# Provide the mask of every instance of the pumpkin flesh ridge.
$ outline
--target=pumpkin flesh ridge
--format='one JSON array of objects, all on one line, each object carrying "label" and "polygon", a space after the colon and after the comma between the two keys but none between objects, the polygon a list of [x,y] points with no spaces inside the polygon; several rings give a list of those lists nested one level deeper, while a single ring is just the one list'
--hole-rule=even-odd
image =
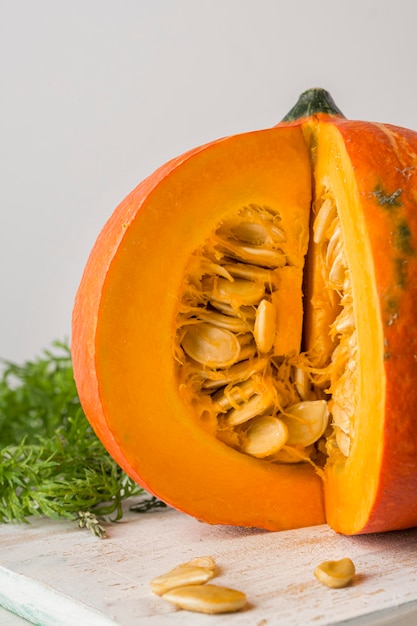
[{"label": "pumpkin flesh ridge", "polygon": [[[271,129],[228,139],[212,145],[184,160],[152,189],[136,212],[137,195],[124,201],[133,215],[102,279],[101,298],[97,303],[94,353],[98,390],[97,405],[89,410],[100,411],[111,436],[98,431],[112,450],[121,452],[117,459],[124,470],[147,489],[168,503],[208,522],[260,527],[272,530],[318,524],[324,521],[321,480],[311,465],[273,465],[237,452],[215,438],[203,420],[199,420],[178,392],[178,377],[174,346],[178,308],[178,296],[182,288],[185,268],[193,253],[227,214],[239,207],[251,204],[273,206],[283,213],[291,206],[299,213],[300,228],[307,231],[310,206],[310,171],[309,155],[300,129]],[[172,232],[182,232],[183,240],[179,246]],[[116,212],[115,222],[121,228],[123,222]],[[155,246],[164,253],[155,255]],[[92,415],[93,424],[100,419]],[[90,288],[95,277],[90,276]]]},{"label": "pumpkin flesh ridge", "polygon": [[[411,149],[404,150],[402,164],[393,147],[393,140],[388,127],[379,128],[371,124],[339,120],[332,125],[323,125],[319,131],[316,182],[317,194],[325,186],[330,188],[336,198],[351,279],[358,347],[356,399],[358,403],[351,426],[351,449],[346,459],[337,454],[330,454],[324,483],[327,521],[337,531],[350,534],[398,529],[415,524],[417,517],[417,504],[413,504],[409,495],[417,491],[417,444],[412,416],[417,394],[411,383],[417,373],[415,340],[408,333],[407,324],[413,317],[417,303],[417,295],[415,274],[417,267],[410,241],[411,233],[417,232],[414,207],[406,197],[417,188],[409,169]],[[400,258],[408,281],[407,286],[400,284],[403,277],[395,257]],[[397,228],[406,233],[406,242],[395,242]],[[402,190],[400,203],[396,199],[398,190]],[[393,357],[388,354],[391,346]]]},{"label": "pumpkin flesh ridge", "polygon": [[[348,534],[356,533],[363,528],[375,499],[382,451],[380,445],[383,420],[384,377],[383,372],[383,342],[381,324],[375,304],[377,299],[373,260],[354,173],[342,139],[334,125],[323,125],[318,131],[318,145],[316,171],[316,192],[318,199],[325,194],[336,207],[343,238],[353,306],[356,357],[353,362],[349,359],[351,366],[348,376],[348,393],[342,393],[341,406],[346,402],[353,407],[348,413],[351,422],[347,427],[349,442],[345,450],[337,445],[338,427],[336,422],[334,429],[335,441],[333,437],[328,442],[329,457],[325,469],[326,518],[332,527]],[[338,394],[338,387],[341,383],[337,379],[330,388],[334,399]],[[375,441],[375,446],[370,450],[369,441]],[[334,421],[338,415],[334,412]]]}]

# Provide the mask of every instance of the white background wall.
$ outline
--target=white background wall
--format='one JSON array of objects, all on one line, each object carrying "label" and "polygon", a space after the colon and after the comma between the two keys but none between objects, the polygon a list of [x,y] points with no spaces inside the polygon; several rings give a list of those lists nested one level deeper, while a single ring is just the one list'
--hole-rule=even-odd
[{"label": "white background wall", "polygon": [[55,339],[69,338],[73,300],[87,256],[102,226],[118,203],[142,179],[168,159],[188,149],[221,136],[275,125],[292,106],[301,92],[315,85],[328,89],[345,115],[351,118],[388,122],[417,129],[417,3],[413,0],[115,0],[0,0],[0,173],[0,357],[20,361],[37,355]]}]

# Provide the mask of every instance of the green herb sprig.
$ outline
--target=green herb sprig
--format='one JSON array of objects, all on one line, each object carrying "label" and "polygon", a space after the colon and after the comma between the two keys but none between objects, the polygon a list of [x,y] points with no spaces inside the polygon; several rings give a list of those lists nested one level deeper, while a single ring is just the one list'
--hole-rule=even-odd
[{"label": "green herb sprig", "polygon": [[[125,498],[147,493],[124,473],[106,451],[90,426],[81,407],[74,382],[70,351],[66,342],[53,342],[51,350],[45,350],[41,357],[20,365],[6,361],[0,377],[0,522],[25,522],[33,515],[72,519],[90,519],[90,514],[98,518],[108,517],[112,522],[122,517],[122,502]],[[85,523],[79,526],[89,526]]]}]

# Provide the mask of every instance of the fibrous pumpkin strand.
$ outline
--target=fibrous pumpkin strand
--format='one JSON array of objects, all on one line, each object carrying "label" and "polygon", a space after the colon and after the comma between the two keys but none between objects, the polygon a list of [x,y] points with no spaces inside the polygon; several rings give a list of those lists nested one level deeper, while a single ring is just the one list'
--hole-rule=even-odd
[{"label": "fibrous pumpkin strand", "polygon": [[259,458],[263,458],[270,457],[278,452],[284,447],[288,440],[289,435],[287,425],[280,419],[274,416],[262,415],[250,420],[249,425],[246,431],[246,437],[242,445],[242,451],[252,456]]},{"label": "fibrous pumpkin strand", "polygon": [[345,456],[349,456],[352,424],[356,408],[354,404],[355,390],[357,383],[357,337],[352,296],[350,274],[341,235],[341,226],[338,216],[335,200],[327,192],[326,197],[318,209],[313,226],[314,232],[314,241],[317,247],[317,253],[320,257],[325,259],[324,269],[327,279],[327,287],[339,301],[339,311],[334,320],[326,320],[333,343],[333,348],[330,354],[324,356],[330,364],[327,370],[327,379],[323,384],[327,387],[330,397],[329,406],[332,416],[332,422],[333,430],[327,441],[328,451],[333,450],[335,446]]},{"label": "fibrous pumpkin strand", "polygon": [[[304,354],[276,355],[274,350],[278,327],[275,296],[280,290],[280,272],[305,262],[289,244],[279,213],[268,207],[249,205],[228,215],[200,250],[195,251],[188,268],[179,309],[176,354],[180,364],[180,385],[193,391],[193,410],[200,402],[201,414],[211,413],[217,426],[214,433],[219,439],[246,454],[272,462],[287,463],[315,460],[326,452],[325,437],[331,440],[330,446],[339,446],[343,454],[348,455],[350,427],[352,413],[349,379],[344,374],[349,368],[354,371],[356,363],[355,324],[350,284],[340,225],[334,201],[326,196],[316,212],[313,238],[323,262],[327,286],[334,300],[339,303],[335,317],[326,321],[333,347],[331,352],[324,356],[325,367],[318,367],[313,359]],[[329,437],[330,419],[335,429]]]},{"label": "fibrous pumpkin strand", "polygon": [[274,400],[274,395],[272,389],[265,385],[265,389],[259,393],[252,394],[240,408],[233,408],[227,412],[224,418],[220,418],[220,422],[221,426],[233,427],[242,424],[259,415],[262,415],[266,411],[272,407]]}]

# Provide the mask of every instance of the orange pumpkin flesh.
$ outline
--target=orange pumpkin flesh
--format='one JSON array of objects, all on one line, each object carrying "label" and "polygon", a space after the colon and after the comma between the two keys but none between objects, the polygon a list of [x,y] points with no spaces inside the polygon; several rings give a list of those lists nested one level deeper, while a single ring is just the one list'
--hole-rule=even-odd
[{"label": "orange pumpkin flesh", "polygon": [[[115,211],[98,238],[83,275],[74,306],[72,348],[75,379],[85,412],[101,440],[122,468],[143,487],[171,505],[209,523],[231,524],[277,530],[324,523],[325,519],[335,530],[349,534],[404,528],[417,524],[417,431],[412,415],[416,404],[417,350],[412,324],[417,300],[417,269],[412,240],[417,230],[413,209],[417,196],[414,168],[416,164],[417,136],[410,131],[367,123],[347,122],[332,108],[322,108],[271,129],[234,136],[203,146],[169,162],[136,188]],[[276,330],[268,361],[296,358],[306,349],[309,357],[300,357],[300,364],[312,378],[334,379],[335,397],[326,396],[330,406],[346,393],[329,362],[335,341],[328,331],[340,307],[340,293],[328,288],[321,259],[324,246],[309,236],[310,222],[326,199],[336,207],[351,282],[345,298],[353,300],[355,335],[345,336],[355,346],[353,399],[355,410],[348,435],[342,433],[338,441],[347,440],[348,453],[343,455],[336,436],[337,426],[327,432],[327,459],[318,461],[315,455],[298,463],[277,462],[272,458],[256,458],[239,450],[233,438],[246,436],[243,427],[216,432],[214,415],[198,406],[204,395],[195,393],[181,373],[183,352],[178,340],[180,312],[187,303],[183,295],[221,226],[236,218],[242,207],[272,207],[287,238],[292,263],[272,271],[279,287],[268,296],[276,309]]]}]

